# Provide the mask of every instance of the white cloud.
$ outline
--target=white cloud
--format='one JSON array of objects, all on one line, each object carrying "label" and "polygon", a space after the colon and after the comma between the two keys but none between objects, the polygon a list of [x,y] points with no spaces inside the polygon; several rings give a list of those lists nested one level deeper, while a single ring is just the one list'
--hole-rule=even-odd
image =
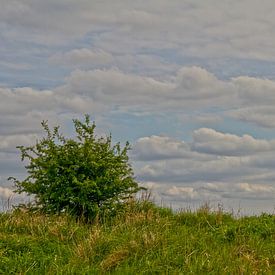
[{"label": "white cloud", "polygon": [[8,211],[12,209],[12,206],[22,203],[27,203],[30,201],[30,197],[29,197],[24,193],[20,194],[13,192],[13,190],[7,187],[1,187],[0,185],[0,212],[9,210]]},{"label": "white cloud", "polygon": [[136,174],[139,180],[144,183],[149,182],[155,182],[154,192],[158,194],[158,198],[171,202],[184,203],[212,201],[213,202],[221,202],[227,200],[235,200],[239,199],[254,200],[270,200],[274,198],[275,192],[274,182],[275,176],[274,168],[275,162],[275,147],[274,140],[270,140],[256,139],[249,135],[240,136],[218,132],[212,129],[203,128],[194,131],[193,138],[189,143],[167,137],[155,136],[140,138],[136,145],[134,157],[139,161],[139,165],[135,167]]},{"label": "white cloud", "polygon": [[193,136],[192,149],[199,152],[224,156],[241,156],[255,154],[258,152],[273,151],[275,150],[275,140],[268,141],[256,139],[249,135],[244,135],[241,137],[231,134],[224,134],[211,129],[206,128],[202,128],[194,131]]},{"label": "white cloud", "polygon": [[9,188],[3,187],[0,186],[0,197],[3,199],[8,199],[14,196],[15,195],[13,191]]},{"label": "white cloud", "polygon": [[198,193],[195,189],[196,188],[190,187],[180,187],[174,186],[170,188],[164,193],[164,195],[168,195],[181,200],[184,199],[193,199],[191,200],[197,199],[201,199],[200,195]]},{"label": "white cloud", "polygon": [[246,192],[253,193],[257,194],[262,192],[269,193],[275,193],[275,188],[273,186],[257,184],[241,183],[240,183],[235,186],[240,190]]},{"label": "white cloud", "polygon": [[241,199],[256,200],[268,200],[274,198],[275,193],[275,189],[273,186],[261,184],[237,183],[198,183],[191,186],[178,186],[174,185],[170,186],[168,185],[165,189],[161,189],[157,190],[165,197],[172,201],[184,202],[188,201],[189,202],[195,201],[206,202],[212,201],[213,202],[220,202],[227,198],[236,199]]}]

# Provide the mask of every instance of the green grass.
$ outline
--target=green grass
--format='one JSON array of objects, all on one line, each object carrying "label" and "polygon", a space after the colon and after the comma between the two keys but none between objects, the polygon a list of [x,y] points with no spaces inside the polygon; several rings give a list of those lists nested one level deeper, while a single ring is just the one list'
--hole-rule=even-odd
[{"label": "green grass", "polygon": [[36,213],[30,213],[17,210],[8,214],[0,214],[0,274],[164,274],[275,274],[275,216],[264,214],[258,217],[245,217],[237,219],[230,215],[221,211],[212,212],[206,207],[192,213],[188,211],[179,213],[174,213],[169,209],[158,207],[148,202],[134,203],[129,204],[126,209],[115,218],[107,218],[102,222],[97,221],[92,224],[86,224],[76,221],[68,216],[49,216]]}]

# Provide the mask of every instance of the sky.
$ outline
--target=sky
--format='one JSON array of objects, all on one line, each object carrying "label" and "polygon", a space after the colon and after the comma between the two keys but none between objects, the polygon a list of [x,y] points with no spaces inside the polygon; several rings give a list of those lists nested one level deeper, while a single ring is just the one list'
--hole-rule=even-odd
[{"label": "sky", "polygon": [[73,135],[72,118],[82,119],[86,113],[96,122],[98,135],[112,134],[114,141],[131,142],[130,160],[138,183],[149,188],[156,202],[177,209],[198,207],[207,202],[213,207],[220,205],[226,210],[246,214],[274,213],[275,209],[275,6],[274,0],[203,0],[142,0],[138,1],[126,0],[107,1],[103,0],[49,0],[45,1],[29,0],[0,0],[0,198],[3,208],[7,207],[10,196],[13,203],[26,199],[12,193],[13,187],[6,177],[13,176],[23,179],[26,173],[16,145],[33,145],[43,134],[40,122],[47,119],[51,126],[60,125],[64,134]]}]

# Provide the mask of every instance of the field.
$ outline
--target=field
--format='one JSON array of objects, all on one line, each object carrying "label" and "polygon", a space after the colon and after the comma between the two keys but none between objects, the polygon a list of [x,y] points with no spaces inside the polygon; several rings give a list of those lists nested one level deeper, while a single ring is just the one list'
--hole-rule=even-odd
[{"label": "field", "polygon": [[17,210],[10,213],[0,214],[0,274],[275,274],[275,216],[264,214],[258,217],[243,217],[238,219],[222,211],[211,212],[206,205],[195,212],[185,211],[178,213],[173,213],[170,209],[158,207],[147,201],[142,202],[131,202],[120,214],[115,217],[97,220],[90,224],[75,220],[69,216],[50,216]]}]

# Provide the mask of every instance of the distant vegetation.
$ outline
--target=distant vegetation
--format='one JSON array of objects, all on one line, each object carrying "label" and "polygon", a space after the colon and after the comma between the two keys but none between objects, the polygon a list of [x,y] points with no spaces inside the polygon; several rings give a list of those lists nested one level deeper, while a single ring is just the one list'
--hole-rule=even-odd
[{"label": "distant vegetation", "polygon": [[51,215],[16,210],[12,213],[0,214],[0,274],[132,274],[275,274],[275,216],[265,214],[259,217],[244,217],[236,220],[229,214],[221,212],[212,212],[206,207],[194,212],[173,213],[170,209],[160,208],[147,201],[139,202],[130,200],[125,208],[112,217],[108,216],[95,220],[89,224],[77,221],[67,214]]}]

